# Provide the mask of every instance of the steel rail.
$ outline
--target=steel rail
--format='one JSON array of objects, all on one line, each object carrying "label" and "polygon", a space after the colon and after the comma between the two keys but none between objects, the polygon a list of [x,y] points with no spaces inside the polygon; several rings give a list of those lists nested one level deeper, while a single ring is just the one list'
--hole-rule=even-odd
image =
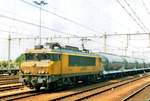
[{"label": "steel rail", "polygon": [[127,101],[133,97],[137,94],[139,93],[149,86],[150,86],[150,82],[147,83],[147,84],[141,87],[132,93],[127,96],[120,101]]},{"label": "steel rail", "polygon": [[[51,101],[55,101],[62,100],[66,99],[66,100],[73,97],[75,98],[72,100],[77,101],[78,101],[86,99],[92,96],[97,95],[101,93],[103,93],[110,90],[121,86],[127,84],[131,82],[137,81],[143,78],[150,76],[150,75],[144,75],[146,76],[131,79],[131,77],[129,80],[125,80],[117,82],[118,83],[113,83],[97,87],[90,88],[82,91],[80,91],[70,94],[56,98],[52,99],[49,100]],[[100,90],[94,93],[88,94],[90,95],[86,94],[83,96],[81,94],[88,92],[94,91],[95,90],[104,88],[105,87],[108,87],[106,88],[104,90]],[[111,86],[109,87],[106,86]],[[76,96],[78,97],[75,97]]]}]

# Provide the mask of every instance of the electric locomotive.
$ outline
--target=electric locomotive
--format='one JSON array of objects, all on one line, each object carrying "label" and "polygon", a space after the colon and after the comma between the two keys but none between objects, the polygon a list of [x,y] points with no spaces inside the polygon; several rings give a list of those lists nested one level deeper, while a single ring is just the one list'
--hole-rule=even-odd
[{"label": "electric locomotive", "polygon": [[40,89],[40,87],[44,87],[49,89],[54,88],[59,86],[63,86],[75,84],[79,82],[80,81],[87,81],[85,80],[91,81],[95,79],[97,79],[100,74],[101,66],[101,60],[97,54],[91,53],[90,53],[86,50],[82,51],[80,50],[76,47],[68,46],[62,47],[57,43],[52,43],[50,44],[49,45],[49,49],[48,49],[41,47],[35,47],[35,49],[32,49],[28,50],[23,54],[22,54],[25,58],[24,57],[24,62],[21,63],[20,70],[21,74],[20,75],[21,78],[20,79],[23,84],[28,86],[31,88]]}]

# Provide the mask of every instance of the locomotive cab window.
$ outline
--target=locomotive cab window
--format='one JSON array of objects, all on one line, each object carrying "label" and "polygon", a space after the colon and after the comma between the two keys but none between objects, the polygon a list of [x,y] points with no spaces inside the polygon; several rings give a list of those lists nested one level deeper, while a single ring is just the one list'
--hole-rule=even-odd
[{"label": "locomotive cab window", "polygon": [[46,53],[26,53],[25,55],[26,61],[34,60],[38,61],[45,60],[57,61],[60,60],[60,54],[56,54]]},{"label": "locomotive cab window", "polygon": [[25,60],[34,60],[34,55],[29,53],[30,54],[25,54]]}]

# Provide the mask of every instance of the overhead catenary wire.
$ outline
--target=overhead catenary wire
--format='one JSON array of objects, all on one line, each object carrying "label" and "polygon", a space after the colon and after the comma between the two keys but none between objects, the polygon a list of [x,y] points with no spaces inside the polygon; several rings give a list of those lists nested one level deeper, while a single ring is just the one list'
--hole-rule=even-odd
[{"label": "overhead catenary wire", "polygon": [[130,9],[134,15],[142,25],[144,28],[145,29],[149,32],[150,32],[148,28],[147,28],[143,22],[137,14],[136,12],[127,1],[128,0],[124,0],[127,5]]},{"label": "overhead catenary wire", "polygon": [[[26,24],[38,27],[41,25],[34,23],[30,22],[20,19],[19,19],[12,17],[1,14],[0,13],[0,17],[3,18],[15,21]],[[42,28],[53,31],[59,33],[67,34],[65,32],[54,29],[46,26],[41,26]],[[78,35],[73,35],[76,36]],[[70,33],[70,35],[71,35],[71,34]]]},{"label": "overhead catenary wire", "polygon": [[[124,0],[125,2],[128,6],[132,12],[138,20],[148,32],[150,32],[148,28],[146,27],[142,21],[138,16],[137,14],[127,1],[128,0]],[[150,33],[149,35],[149,48],[150,46]],[[143,1],[143,3],[144,3],[144,2]]]},{"label": "overhead catenary wire", "polygon": [[[39,27],[40,25],[30,22],[24,20],[13,18],[15,17],[12,17],[0,14],[0,18],[1,17],[12,20],[26,24],[34,26]],[[62,32],[48,27],[42,26],[41,26],[43,28],[53,31],[61,33],[64,33]]]},{"label": "overhead catenary wire", "polygon": [[[87,2],[86,3],[91,5],[88,5],[95,9],[99,12],[99,8],[98,8],[94,5],[92,4],[94,3],[89,0],[87,0]],[[119,26],[127,29],[130,30],[130,28],[124,25],[117,21],[114,22],[117,23],[119,25],[121,25]]]},{"label": "overhead catenary wire", "polygon": [[[93,32],[100,34],[102,34],[102,32],[100,32],[92,28],[80,23],[69,18],[63,16],[54,12],[41,8],[41,10],[51,14],[64,20],[72,23],[81,27],[92,31]],[[24,0],[20,0],[27,4],[34,7],[39,8],[39,6],[37,6],[31,3]]]},{"label": "overhead catenary wire", "polygon": [[142,27],[144,26],[140,26],[142,25],[133,17],[135,16],[131,16],[133,15],[124,7],[126,6],[122,6],[124,5],[119,1],[121,0],[116,0],[117,2],[125,11],[132,19],[144,32],[148,32]]},{"label": "overhead catenary wire", "polygon": [[[98,35],[100,36],[96,35],[84,36],[56,36],[46,37],[42,37],[42,39],[47,39],[56,38],[60,38],[64,39],[67,38],[65,39],[70,38],[92,38],[90,39],[95,38],[99,38],[97,39],[102,38],[104,38],[104,36],[107,36],[108,39],[108,37],[117,36],[134,36],[139,35],[137,36],[144,35],[148,35],[148,33],[133,33],[127,34],[123,33],[121,34],[112,34]],[[33,37],[35,36],[31,37],[32,36],[28,37],[24,36],[26,37],[12,37],[12,39],[34,39],[38,36]],[[4,32],[9,33],[12,31],[4,30],[0,29],[0,32]],[[23,33],[13,32],[12,33],[22,34]],[[133,40],[132,38],[131,40]]]},{"label": "overhead catenary wire", "polygon": [[[73,36],[75,35],[69,36],[60,36],[62,35],[56,36],[46,37],[42,37],[43,39],[52,38],[104,38],[104,36],[107,36],[108,39],[108,37],[117,36],[135,36],[139,35],[137,36],[143,35],[147,35],[150,33],[129,33],[131,34],[126,33],[118,34],[114,33],[116,34],[111,34],[97,35],[83,36]],[[6,30],[0,29],[0,32],[10,33],[23,34],[25,33],[15,32],[11,32],[10,30]],[[29,36],[31,37],[26,37],[22,38],[24,37],[20,37],[18,38],[27,39],[34,39],[38,36],[32,36],[34,37]],[[34,34],[36,33],[31,33]],[[15,37],[14,38],[15,40]]]}]

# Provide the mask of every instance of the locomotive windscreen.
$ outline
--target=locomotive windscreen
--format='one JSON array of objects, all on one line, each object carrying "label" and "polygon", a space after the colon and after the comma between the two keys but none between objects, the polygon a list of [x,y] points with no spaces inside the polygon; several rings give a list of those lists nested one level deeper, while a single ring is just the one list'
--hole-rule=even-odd
[{"label": "locomotive windscreen", "polygon": [[55,61],[59,60],[60,57],[59,54],[55,54],[45,53],[26,53],[25,56],[25,60],[27,61],[34,60],[38,61],[43,60],[48,60]]}]

